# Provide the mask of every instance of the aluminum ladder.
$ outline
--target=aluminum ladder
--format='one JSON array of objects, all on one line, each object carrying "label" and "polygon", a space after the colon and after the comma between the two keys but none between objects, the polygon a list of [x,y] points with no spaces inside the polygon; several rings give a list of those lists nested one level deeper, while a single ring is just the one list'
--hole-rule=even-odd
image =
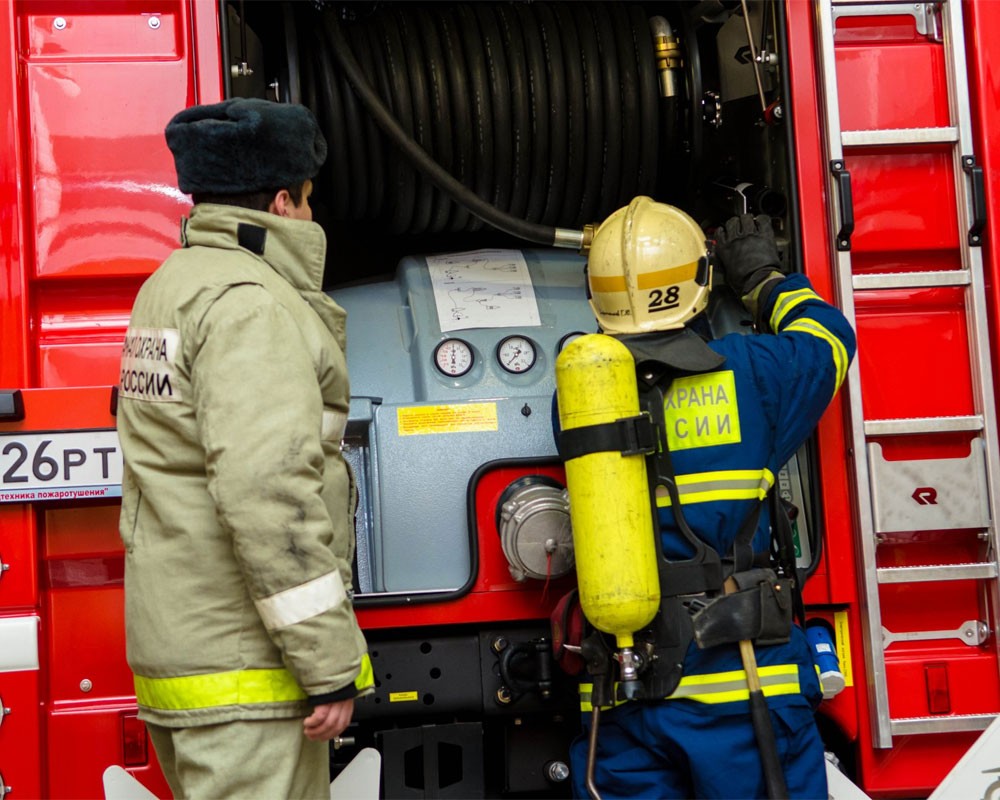
[{"label": "aluminum ladder", "polygon": [[[981,246],[985,221],[983,178],[973,152],[963,19],[960,2],[914,3],[819,0],[816,5],[818,42],[829,176],[830,218],[839,302],[848,318],[856,322],[856,301],[861,293],[882,293],[891,304],[893,290],[954,287],[963,294],[973,400],[971,415],[865,419],[859,358],[851,365],[846,388],[852,440],[857,529],[862,551],[859,573],[863,582],[865,655],[875,747],[890,748],[895,736],[985,729],[997,715],[986,713],[891,717],[886,650],[900,640],[964,639],[966,645],[981,645],[990,634],[988,626],[998,607],[997,483],[1000,472]],[[850,176],[852,153],[904,153],[929,146],[950,149],[953,166],[960,255],[960,268],[932,271],[858,271],[852,268],[851,237],[855,227]],[[841,127],[841,103],[866,102],[864,98],[838,96],[837,59],[834,34],[837,21],[845,17],[914,15],[917,31],[941,43],[947,79],[949,124],[943,126],[844,131]],[[885,627],[882,588],[888,584],[974,580],[981,611],[956,630],[892,632]],[[976,562],[958,564],[948,560],[917,566],[879,566],[877,553],[888,535],[962,530],[979,538]],[[879,440],[899,442],[901,437],[924,437],[965,431],[972,441],[969,458],[885,460]]]}]

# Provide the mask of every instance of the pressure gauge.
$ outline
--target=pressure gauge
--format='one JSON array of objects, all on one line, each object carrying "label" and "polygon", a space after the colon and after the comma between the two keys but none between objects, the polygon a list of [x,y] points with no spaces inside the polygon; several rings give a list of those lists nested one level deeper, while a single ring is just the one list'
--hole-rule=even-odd
[{"label": "pressure gauge", "polygon": [[536,358],[535,346],[528,338],[518,335],[514,335],[504,338],[498,345],[496,355],[501,367],[510,373],[519,374],[526,372],[535,364]]},{"label": "pressure gauge", "polygon": [[564,335],[558,342],[557,352],[561,352],[569,343],[582,336],[587,335],[581,331],[574,331]]},{"label": "pressure gauge", "polygon": [[471,347],[467,342],[456,338],[449,338],[439,343],[434,350],[434,359],[436,367],[445,375],[451,377],[460,377],[469,372],[473,365],[474,357]]}]

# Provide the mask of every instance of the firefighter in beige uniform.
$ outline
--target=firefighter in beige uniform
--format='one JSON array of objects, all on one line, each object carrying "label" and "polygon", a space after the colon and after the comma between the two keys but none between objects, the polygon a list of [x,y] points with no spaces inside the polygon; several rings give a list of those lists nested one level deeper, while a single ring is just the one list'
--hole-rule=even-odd
[{"label": "firefighter in beige uniform", "polygon": [[182,110],[165,129],[174,156],[181,190],[192,194],[196,205],[182,225],[182,244],[144,284],[136,300],[123,349],[117,422],[126,464],[120,529],[126,550],[125,590],[128,663],[134,672],[137,701],[174,795],[186,797],[329,797],[329,742],[350,723],[355,697],[371,692],[373,678],[364,640],[350,602],[355,487],[340,450],[350,397],[345,358],[345,312],[321,291],[326,242],[308,207],[311,181],[325,158],[326,144],[311,113],[302,106],[239,99]]}]

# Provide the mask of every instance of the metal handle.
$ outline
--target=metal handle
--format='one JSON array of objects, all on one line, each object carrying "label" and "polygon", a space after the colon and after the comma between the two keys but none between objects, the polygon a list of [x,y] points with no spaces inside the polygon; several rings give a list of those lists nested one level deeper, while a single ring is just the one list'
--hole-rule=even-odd
[{"label": "metal handle", "polygon": [[846,170],[843,160],[835,160],[830,162],[830,168],[835,180],[835,186],[838,197],[838,216],[840,224],[840,228],[836,235],[836,250],[841,251],[848,251],[852,248],[850,238],[853,233],[855,226],[850,172]]},{"label": "metal handle", "polygon": [[963,169],[969,179],[972,206],[971,211],[972,223],[968,233],[968,243],[970,247],[982,246],[982,232],[986,224],[986,203],[983,171],[981,167],[976,166],[975,156],[963,156],[961,160]]}]

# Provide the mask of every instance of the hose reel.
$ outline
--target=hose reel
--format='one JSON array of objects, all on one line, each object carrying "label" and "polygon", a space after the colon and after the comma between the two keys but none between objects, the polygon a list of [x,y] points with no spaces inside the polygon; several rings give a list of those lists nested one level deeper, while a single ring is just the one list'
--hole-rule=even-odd
[{"label": "hose reel", "polygon": [[[341,21],[339,10],[295,6],[301,67],[288,72],[301,74],[301,97],[317,114],[330,142],[330,155],[317,184],[337,220],[373,220],[387,233],[427,233],[477,230],[482,223],[427,178],[426,162],[433,161],[473,196],[507,216],[538,227],[569,226],[576,228],[602,218],[637,194],[654,193],[660,142],[660,79],[649,20],[640,5],[619,3],[440,4],[432,13],[418,3],[386,4],[351,20]],[[424,151],[425,161],[418,169],[376,126],[343,72],[343,50],[359,65],[360,71],[405,135]]]}]

